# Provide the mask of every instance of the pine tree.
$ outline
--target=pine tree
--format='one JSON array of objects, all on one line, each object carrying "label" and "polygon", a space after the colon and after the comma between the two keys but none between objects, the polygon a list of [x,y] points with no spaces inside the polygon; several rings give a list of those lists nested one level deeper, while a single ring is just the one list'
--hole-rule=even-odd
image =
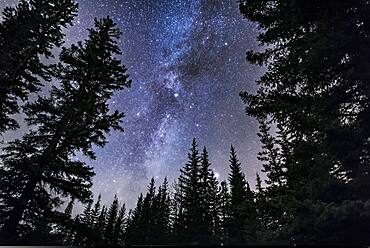
[{"label": "pine tree", "polygon": [[101,209],[101,194],[99,194],[96,202],[94,205],[93,209],[91,211],[91,218],[90,225],[94,226],[95,228],[96,224],[97,224]]},{"label": "pine tree", "polygon": [[109,245],[114,245],[115,241],[115,235],[114,230],[117,223],[118,214],[119,210],[119,205],[117,196],[115,195],[112,203],[107,213],[106,224],[104,237],[104,241]]},{"label": "pine tree", "polygon": [[74,203],[74,199],[72,198],[68,204],[64,212],[67,216],[71,217],[73,209]]},{"label": "pine tree", "polygon": [[47,2],[40,0],[22,0],[14,7],[6,7],[3,12],[2,21],[0,25],[0,133],[10,129],[14,129],[18,127],[17,123],[11,115],[19,112],[18,100],[26,100],[29,94],[38,90],[42,84],[40,78],[47,81],[51,80],[49,70],[52,67],[41,61],[41,57],[52,58],[52,48],[61,46],[64,35],[62,30],[71,24],[77,12],[77,5],[74,0],[51,0]]},{"label": "pine tree", "polygon": [[231,197],[229,191],[228,186],[226,181],[222,181],[221,184],[219,195],[220,203],[220,215],[221,225],[220,244],[223,245],[227,243],[229,239],[229,231],[231,208],[230,210],[231,202]]},{"label": "pine tree", "polygon": [[252,245],[256,245],[259,240],[258,241],[257,234],[258,223],[257,216],[257,208],[256,208],[254,192],[250,189],[249,183],[247,183],[246,192],[246,198],[242,205],[241,212],[241,216],[246,219],[244,220],[243,237],[244,241],[245,239],[245,244]]},{"label": "pine tree", "polygon": [[201,242],[205,244],[215,243],[219,238],[219,230],[220,226],[219,213],[218,184],[217,180],[215,177],[214,172],[210,168],[210,164],[206,147],[204,147],[201,157],[200,180],[200,197],[201,201],[200,205],[201,215],[202,216],[199,233],[199,236],[201,236]]},{"label": "pine tree", "polygon": [[211,173],[210,164],[206,147],[204,147],[201,155],[200,180],[199,184],[200,190],[199,195],[200,193],[200,211],[201,221],[199,229],[199,236],[201,236],[201,243],[210,243],[213,230],[212,214],[211,210],[213,191],[215,190],[211,186],[211,180],[213,179]]},{"label": "pine tree", "polygon": [[100,225],[99,222],[99,218],[101,214],[101,194],[99,194],[99,195],[96,202],[90,212],[90,220],[87,226],[86,225],[86,229],[87,231],[88,229],[86,246],[91,246],[96,244],[100,242],[103,238],[104,229],[104,225]]},{"label": "pine tree", "polygon": [[[89,37],[85,43],[80,43],[62,51],[60,57],[61,63],[55,70],[55,76],[61,81],[61,87],[53,87],[50,97],[39,97],[37,101],[28,104],[25,108],[28,124],[37,126],[37,130],[32,130],[22,138],[11,143],[4,149],[5,154],[1,156],[4,165],[0,168],[0,173],[2,180],[0,194],[7,216],[2,228],[0,236],[6,242],[17,241],[19,224],[25,216],[26,209],[36,206],[40,197],[45,197],[57,207],[60,203],[59,195],[73,197],[84,202],[90,199],[91,178],[94,174],[91,168],[81,161],[72,158],[77,151],[81,151],[87,156],[94,159],[95,155],[92,149],[92,145],[105,146],[105,136],[111,129],[122,130],[119,125],[123,114],[117,111],[109,114],[108,101],[114,92],[130,85],[130,81],[127,80],[126,69],[114,56],[121,54],[116,42],[120,36],[120,32],[110,18],[95,21],[95,29],[89,29]],[[55,194],[49,194],[51,189]]]},{"label": "pine tree", "polygon": [[154,244],[163,245],[169,242],[170,234],[170,223],[171,205],[171,201],[169,193],[168,182],[166,176],[157,193],[155,203],[153,207],[153,214],[156,214],[155,218],[154,237],[155,239]]},{"label": "pine tree", "polygon": [[182,237],[178,237],[186,243],[198,243],[200,238],[199,235],[199,231],[200,221],[202,217],[201,212],[200,201],[201,203],[200,194],[200,162],[199,153],[197,147],[197,143],[194,137],[192,144],[192,146],[188,155],[188,161],[182,169],[180,170],[181,172],[179,179],[179,184],[181,195],[181,205],[182,211],[181,216],[182,220],[180,222],[182,226],[178,227],[181,233]]},{"label": "pine tree", "polygon": [[231,146],[230,155],[230,172],[229,176],[230,194],[231,197],[230,204],[229,234],[231,236],[229,237],[231,244],[243,244],[244,220],[245,216],[243,212],[242,206],[247,198],[247,190],[245,178],[243,173],[241,169],[241,165],[237,157],[236,152],[233,146]]},{"label": "pine tree", "polygon": [[143,201],[142,211],[141,216],[141,222],[144,230],[144,239],[141,241],[145,244],[150,244],[153,242],[154,238],[154,227],[155,229],[154,222],[154,217],[155,219],[153,205],[155,198],[156,189],[155,186],[155,182],[154,178],[152,178],[148,187],[148,191]]},{"label": "pine tree", "polygon": [[96,235],[94,239],[93,240],[93,245],[97,245],[96,246],[105,244],[104,241],[105,241],[104,237],[107,224],[107,210],[106,206],[103,205],[102,209],[99,216],[96,224],[94,227],[95,233]]},{"label": "pine tree", "polygon": [[114,228],[114,240],[113,245],[116,246],[122,246],[124,241],[124,233],[126,217],[126,211],[125,204],[123,204],[119,211],[115,227]]},{"label": "pine tree", "polygon": [[222,235],[221,224],[221,207],[220,190],[219,183],[213,171],[211,171],[209,179],[210,202],[209,203],[209,214],[211,218],[211,224],[210,228],[211,234],[211,238],[209,243],[219,244],[221,240]]},{"label": "pine tree", "polygon": [[92,217],[91,212],[92,214],[92,202],[90,202],[92,201],[88,202],[84,209],[83,213],[81,214],[80,221],[86,225],[86,226],[90,225]]},{"label": "pine tree", "polygon": [[[365,68],[369,67],[370,50],[368,46],[370,25],[369,17],[370,3],[364,0],[356,1],[280,1],[244,1],[240,3],[241,12],[249,20],[256,23],[261,29],[257,39],[267,49],[256,51],[248,51],[247,58],[249,62],[267,67],[266,73],[257,81],[259,88],[255,95],[244,92],[241,96],[246,104],[246,112],[257,119],[271,118],[278,127],[281,137],[274,141],[274,145],[281,148],[281,168],[285,175],[285,185],[281,191],[274,191],[277,186],[267,187],[266,193],[272,195],[272,201],[283,203],[284,220],[279,223],[282,242],[289,244],[304,244],[310,240],[319,240],[320,235],[312,233],[312,224],[306,221],[318,218],[313,215],[325,203],[330,213],[331,203],[345,204],[346,200],[357,200],[365,202],[369,197],[370,180],[369,129],[369,115],[370,111],[368,83],[370,75]],[[326,234],[337,241],[347,233],[362,233],[364,230],[343,230]],[[276,182],[276,167],[265,172],[273,174]]]},{"label": "pine tree", "polygon": [[143,201],[143,196],[141,193],[138,198],[136,206],[134,210],[129,215],[126,231],[126,244],[142,244],[145,237],[145,228],[143,225],[142,221]]},{"label": "pine tree", "polygon": [[75,202],[75,201],[72,197],[71,199],[64,211],[65,217],[62,222],[60,227],[59,236],[59,240],[60,240],[59,244],[65,245],[69,245],[73,244],[70,242],[72,242],[75,230],[74,229],[74,221],[72,218],[72,213]]},{"label": "pine tree", "polygon": [[184,205],[185,207],[184,198],[184,189],[181,185],[183,181],[177,180],[174,184],[174,197],[173,201],[171,205],[172,214],[171,215],[172,224],[171,241],[173,243],[179,243],[184,242],[184,217],[183,219],[184,213]]}]

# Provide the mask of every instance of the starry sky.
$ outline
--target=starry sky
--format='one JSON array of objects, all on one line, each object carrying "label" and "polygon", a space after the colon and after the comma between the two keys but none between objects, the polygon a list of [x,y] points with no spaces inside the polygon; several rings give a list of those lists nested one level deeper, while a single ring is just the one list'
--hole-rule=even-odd
[{"label": "starry sky", "polygon": [[[256,121],[245,115],[243,104],[238,95],[241,90],[252,92],[256,90],[255,80],[263,73],[262,69],[248,64],[245,59],[245,50],[258,49],[256,40],[257,26],[244,20],[239,12],[237,0],[78,0],[80,10],[72,28],[66,30],[66,45],[86,38],[86,29],[92,26],[94,17],[111,16],[124,34],[119,43],[123,52],[122,59],[133,82],[132,87],[116,94],[110,104],[112,109],[118,109],[126,114],[123,124],[125,132],[121,133],[113,132],[108,138],[108,144],[102,149],[96,149],[97,161],[86,161],[95,168],[93,192],[102,193],[103,201],[110,202],[115,193],[131,208],[139,193],[145,190],[148,182],[152,176],[160,183],[166,175],[171,183],[178,177],[180,169],[186,161],[186,156],[193,137],[197,139],[200,148],[207,146],[213,168],[220,180],[227,179],[229,150],[231,142],[236,148],[247,178],[254,185],[255,173],[260,170],[260,164],[256,158],[260,145],[256,133],[258,129]],[[11,140],[20,135],[20,131],[5,133],[5,140]],[[15,4],[17,0],[0,0],[0,9],[9,4]]]}]

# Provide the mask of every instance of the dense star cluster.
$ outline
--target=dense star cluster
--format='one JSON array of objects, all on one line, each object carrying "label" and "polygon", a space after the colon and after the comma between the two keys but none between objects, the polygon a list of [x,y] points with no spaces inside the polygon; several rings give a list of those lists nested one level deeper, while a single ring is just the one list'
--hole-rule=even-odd
[{"label": "dense star cluster", "polygon": [[[93,166],[96,173],[93,189],[95,193],[103,193],[103,201],[110,201],[115,193],[132,207],[139,192],[143,191],[145,186],[152,176],[160,181],[167,175],[171,183],[179,174],[179,170],[186,161],[186,153],[194,136],[201,145],[207,145],[212,165],[217,177],[226,178],[228,171],[228,153],[231,143],[237,148],[242,165],[248,179],[254,180],[256,172],[260,167],[255,155],[261,149],[256,133],[258,128],[255,120],[245,115],[243,104],[238,96],[240,90],[255,91],[254,81],[261,75],[261,69],[246,63],[243,51],[257,48],[256,37],[257,27],[243,19],[239,12],[237,1],[233,0],[216,1],[212,0],[160,0],[156,1],[136,0],[79,0],[80,10],[73,27],[67,31],[66,45],[86,37],[86,29],[92,26],[94,17],[111,16],[124,34],[119,44],[123,52],[122,59],[133,82],[132,87],[115,96],[111,102],[112,109],[117,109],[125,113],[123,133],[113,132],[106,147],[96,149],[97,160],[88,162]],[[19,136],[19,131],[5,133],[5,140],[11,140]],[[0,9],[7,5],[16,3],[16,0],[1,0]],[[41,94],[47,94],[47,88]]]}]

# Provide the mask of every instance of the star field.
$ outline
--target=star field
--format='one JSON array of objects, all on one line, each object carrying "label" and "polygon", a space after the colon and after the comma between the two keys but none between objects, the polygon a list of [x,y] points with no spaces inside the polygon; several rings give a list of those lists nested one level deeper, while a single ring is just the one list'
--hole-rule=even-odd
[{"label": "star field", "polygon": [[[111,108],[123,111],[126,116],[123,123],[125,133],[111,133],[105,148],[96,150],[97,160],[87,162],[94,167],[96,174],[94,181],[93,192],[103,194],[103,201],[110,201],[115,193],[131,207],[136,200],[137,195],[144,190],[151,177],[155,177],[159,182],[167,175],[171,183],[177,177],[180,169],[186,161],[186,155],[193,137],[197,138],[200,148],[206,145],[210,154],[211,163],[220,180],[227,178],[229,149],[231,143],[235,145],[248,180],[254,185],[255,174],[261,167],[256,158],[260,145],[256,134],[257,122],[245,115],[243,104],[238,95],[241,90],[254,91],[256,87],[254,82],[262,73],[261,69],[247,64],[245,60],[245,50],[258,48],[255,39],[257,30],[255,25],[241,18],[236,0],[96,0],[79,0],[80,11],[73,27],[67,31],[66,45],[86,38],[86,28],[91,26],[95,17],[111,16],[123,33],[120,45],[123,52],[122,59],[133,82],[132,87],[115,95],[111,102]],[[17,1],[11,0],[1,0],[0,8]],[[14,132],[5,136],[10,140],[20,134]]]}]

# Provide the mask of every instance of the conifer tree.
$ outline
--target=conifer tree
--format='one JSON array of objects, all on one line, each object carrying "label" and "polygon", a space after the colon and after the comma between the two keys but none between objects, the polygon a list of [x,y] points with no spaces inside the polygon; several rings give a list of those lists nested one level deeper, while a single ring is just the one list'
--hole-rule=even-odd
[{"label": "conifer tree", "polygon": [[104,241],[109,245],[114,245],[115,234],[114,231],[117,221],[119,209],[119,205],[117,196],[115,195],[112,203],[107,213],[106,224],[104,237]]},{"label": "conifer tree", "polygon": [[65,215],[59,229],[59,244],[66,245],[70,245],[73,243],[71,243],[73,239],[75,230],[74,229],[74,221],[72,217],[72,213],[75,202],[75,201],[72,197],[70,201],[68,204],[65,209],[64,213]]},{"label": "conifer tree", "polygon": [[32,130],[22,138],[10,143],[4,150],[5,154],[1,156],[4,165],[0,168],[1,181],[0,196],[5,207],[5,219],[0,235],[1,239],[7,242],[12,242],[18,239],[20,222],[25,216],[26,211],[37,205],[41,197],[56,207],[60,204],[60,195],[69,196],[84,202],[90,199],[91,178],[94,174],[91,168],[81,161],[72,158],[76,152],[81,151],[85,155],[94,159],[95,155],[92,149],[92,145],[105,146],[105,136],[111,129],[122,130],[120,124],[123,114],[117,111],[109,113],[108,101],[115,92],[130,85],[126,73],[126,69],[115,56],[121,53],[116,43],[121,34],[109,17],[101,20],[95,20],[95,29],[89,29],[89,36],[85,43],[79,43],[63,50],[60,56],[61,62],[55,70],[55,75],[60,81],[62,87],[53,87],[50,97],[39,97],[37,101],[28,104],[25,108],[28,124],[37,126],[37,130]]},{"label": "conifer tree", "polygon": [[67,216],[71,217],[73,209],[74,203],[74,199],[72,198],[68,204],[64,212]]},{"label": "conifer tree", "polygon": [[231,197],[229,191],[228,186],[226,181],[222,181],[221,184],[219,196],[220,202],[220,213],[221,227],[220,242],[221,244],[225,244],[228,242],[229,238],[229,231],[231,208],[230,210],[231,202]]},{"label": "conifer tree", "polygon": [[65,34],[61,31],[72,23],[77,11],[77,3],[73,0],[51,0],[46,2],[42,0],[22,0],[14,7],[6,7],[3,12],[2,20],[0,24],[0,133],[9,129],[13,129],[19,127],[17,123],[11,115],[19,112],[18,100],[26,100],[29,94],[38,90],[42,84],[40,78],[47,81],[51,80],[49,71],[51,67],[41,61],[41,57],[52,58],[52,48],[61,46]]},{"label": "conifer tree", "polygon": [[94,227],[95,232],[96,236],[93,240],[93,245],[103,245],[105,240],[104,237],[105,232],[107,223],[107,210],[106,206],[103,205],[99,216],[96,224]]},{"label": "conifer tree", "polygon": [[91,201],[89,202],[88,202],[84,209],[84,210],[80,217],[80,221],[86,225],[86,226],[90,225],[92,217],[91,212],[92,214],[92,201]]},{"label": "conifer tree", "polygon": [[155,225],[154,218],[155,218],[154,213],[153,205],[155,198],[156,189],[155,186],[155,182],[154,178],[152,178],[148,187],[148,191],[143,201],[142,211],[141,216],[141,222],[143,227],[144,235],[144,239],[141,241],[145,244],[149,244],[153,242],[154,238],[154,227],[155,229],[154,223]]},{"label": "conifer tree", "polygon": [[199,153],[197,147],[197,143],[194,137],[190,151],[188,154],[188,161],[182,169],[180,170],[181,172],[179,179],[179,183],[180,191],[182,194],[182,217],[181,215],[182,221],[181,222],[182,226],[179,227],[184,238],[184,243],[190,243],[199,242],[199,229],[201,218],[202,218],[201,214],[200,201],[201,203],[200,194],[200,162]]},{"label": "conifer tree", "polygon": [[240,216],[244,218],[244,225],[242,229],[243,233],[244,244],[253,245],[257,244],[259,240],[258,241],[257,234],[258,223],[257,216],[257,210],[256,208],[254,192],[250,189],[249,183],[247,183],[246,192],[246,198],[244,202],[242,203],[241,214]]},{"label": "conifer tree", "polygon": [[[285,244],[305,244],[310,238],[318,240],[319,234],[312,234],[312,223],[306,223],[308,219],[317,219],[313,215],[324,203],[330,212],[332,202],[346,205],[345,200],[365,202],[369,199],[370,173],[369,139],[370,135],[368,114],[370,110],[368,84],[370,75],[365,68],[369,67],[369,38],[370,22],[368,16],[370,5],[369,1],[305,1],[246,1],[240,1],[240,8],[243,15],[261,28],[257,40],[267,48],[261,51],[248,51],[247,58],[250,63],[267,66],[266,73],[257,81],[259,88],[256,95],[245,92],[241,94],[248,114],[258,119],[271,118],[278,127],[281,138],[273,142],[281,149],[281,168],[285,175],[285,185],[281,191],[274,191],[277,187],[268,185],[266,193],[272,194],[272,201],[283,202],[284,221],[278,224],[283,230],[277,230]],[[335,241],[349,233],[361,233],[361,230],[343,230],[326,234]],[[274,175],[271,181],[276,182],[276,171],[270,161],[271,169],[266,172]]]},{"label": "conifer tree", "polygon": [[96,225],[97,224],[101,209],[101,194],[99,194],[96,202],[94,205],[93,209],[91,211],[91,217],[90,226],[91,224],[94,228]]},{"label": "conifer tree", "polygon": [[219,182],[218,182],[216,177],[212,170],[211,171],[209,179],[210,196],[209,209],[209,214],[211,218],[211,224],[210,228],[211,238],[208,243],[218,244],[221,240],[222,233],[221,230],[221,206],[220,191]]},{"label": "conifer tree", "polygon": [[201,155],[200,180],[200,197],[201,201],[200,204],[201,218],[202,216],[199,233],[200,231],[199,236],[201,236],[201,240],[204,244],[208,244],[216,242],[219,238],[219,230],[220,226],[219,213],[219,207],[218,190],[219,188],[218,183],[213,171],[210,168],[210,164],[206,147],[204,147]]},{"label": "conifer tree", "polygon": [[241,169],[241,165],[237,157],[235,149],[231,144],[230,157],[229,161],[230,163],[230,172],[229,176],[230,194],[230,208],[229,231],[229,239],[232,244],[243,244],[243,237],[245,216],[243,212],[243,205],[247,198],[247,189],[244,174]]},{"label": "conifer tree", "polygon": [[145,229],[142,223],[143,200],[143,196],[141,193],[138,198],[136,206],[134,209],[129,215],[126,231],[126,244],[142,244],[145,237]]},{"label": "conifer tree", "polygon": [[118,213],[118,215],[115,226],[114,227],[113,236],[113,240],[112,245],[114,246],[118,246],[123,245],[124,232],[125,224],[125,219],[126,211],[125,204],[123,204]]},{"label": "conifer tree", "polygon": [[213,177],[211,174],[210,164],[206,147],[204,147],[202,153],[200,157],[201,158],[200,177],[199,187],[200,189],[200,209],[201,221],[199,229],[199,234],[198,234],[201,238],[203,243],[208,243],[210,242],[213,230],[212,214],[211,209],[212,203],[212,198],[214,191],[213,185],[211,185]]},{"label": "conifer tree", "polygon": [[154,225],[153,234],[154,239],[152,243],[154,244],[163,245],[169,242],[170,234],[170,226],[171,204],[171,200],[169,194],[168,182],[166,176],[161,186],[159,187],[157,195],[155,197],[153,204]]}]

